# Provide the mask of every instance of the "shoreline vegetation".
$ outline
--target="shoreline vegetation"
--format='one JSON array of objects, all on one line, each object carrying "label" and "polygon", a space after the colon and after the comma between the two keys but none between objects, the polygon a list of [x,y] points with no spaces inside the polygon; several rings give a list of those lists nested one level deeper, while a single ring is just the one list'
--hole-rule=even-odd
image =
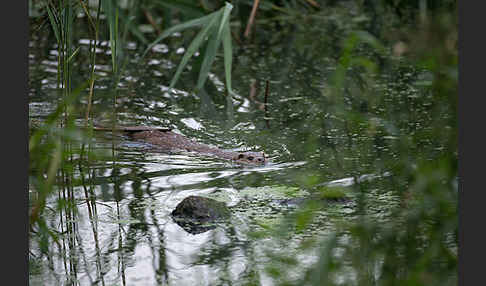
[{"label": "shoreline vegetation", "polygon": [[[309,198],[294,209],[283,211],[285,219],[252,221],[247,228],[248,242],[231,241],[231,247],[244,246],[247,269],[239,277],[249,284],[261,284],[267,278],[281,285],[457,285],[458,201],[457,116],[458,47],[456,1],[419,0],[347,1],[288,0],[274,1],[125,1],[43,0],[29,2],[31,37],[29,49],[29,102],[38,104],[29,106],[29,276],[31,281],[49,280],[70,284],[100,283],[109,269],[102,257],[117,253],[119,260],[118,282],[127,285],[125,270],[134,253],[137,240],[149,237],[148,225],[163,235],[157,223],[154,194],[150,192],[153,176],[179,175],[188,170],[209,174],[210,179],[176,188],[178,194],[193,187],[202,192],[210,187],[222,192],[234,187],[238,191],[262,187],[285,191],[286,200],[291,200],[293,190],[304,191],[312,198],[333,198],[338,204]],[[176,161],[170,170],[142,170],[153,162],[130,161],[123,151],[128,148],[112,137],[99,139],[93,131],[94,123],[102,120],[111,129],[127,121],[185,130],[203,141],[244,149],[243,142],[270,150],[277,163],[273,169],[241,170],[230,179],[221,179],[216,187],[211,180],[233,169],[209,163],[187,164],[182,170]],[[324,238],[312,232],[327,223],[318,219],[327,208],[342,211]],[[205,265],[222,265],[231,249],[220,245],[205,257]],[[270,203],[260,198],[258,192],[250,192],[238,203],[265,210]],[[118,231],[108,235],[98,224],[107,204]],[[264,236],[273,242],[276,250],[260,251],[251,244]],[[355,183],[337,188],[322,187],[334,179],[352,177]],[[162,254],[156,283],[163,283],[169,274]],[[92,241],[95,254],[87,259],[80,246],[82,239]],[[314,249],[314,263],[307,265],[300,259],[308,249]],[[376,180],[358,180],[362,174],[392,174]],[[289,244],[302,233],[308,234],[293,247]],[[305,162],[304,166],[281,167],[294,162]],[[300,269],[296,277],[285,274],[292,269]],[[159,94],[148,89],[156,80]],[[104,236],[111,236],[111,245],[102,244]],[[381,211],[386,222],[379,221]],[[87,217],[84,226],[78,222]],[[150,224],[143,217],[151,216]],[[288,249],[287,254],[276,249]]]}]

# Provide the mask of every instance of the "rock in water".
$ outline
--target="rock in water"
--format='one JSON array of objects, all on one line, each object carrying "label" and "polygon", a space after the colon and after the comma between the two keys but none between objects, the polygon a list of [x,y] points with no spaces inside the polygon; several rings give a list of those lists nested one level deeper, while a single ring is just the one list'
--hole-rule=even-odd
[{"label": "rock in water", "polygon": [[197,196],[189,196],[177,205],[176,209],[171,213],[173,218],[176,223],[188,232],[194,234],[201,233],[209,230],[215,228],[215,223],[229,218],[230,212],[225,203],[208,198]]}]

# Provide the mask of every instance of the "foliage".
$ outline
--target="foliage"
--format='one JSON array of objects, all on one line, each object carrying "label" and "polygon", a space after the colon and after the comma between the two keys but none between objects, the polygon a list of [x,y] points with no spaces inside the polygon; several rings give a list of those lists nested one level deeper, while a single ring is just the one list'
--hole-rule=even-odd
[{"label": "foliage", "polygon": [[[92,103],[101,93],[95,94],[96,49],[101,39],[109,39],[112,75],[107,93],[112,101],[112,123],[119,117],[118,84],[128,63],[125,45],[130,36],[142,44],[144,57],[157,44],[179,31],[190,38],[193,27],[201,29],[190,42],[170,82],[170,88],[178,82],[192,57],[199,53],[194,65],[198,70],[196,89],[203,90],[210,72],[224,71],[228,93],[237,97],[230,80],[255,71],[255,79],[270,79],[281,84],[273,89],[271,127],[261,144],[275,145],[273,138],[279,138],[296,161],[308,161],[308,169],[284,172],[281,187],[271,188],[267,186],[242,189],[249,197],[279,195],[290,197],[309,194],[328,199],[352,198],[356,204],[352,219],[334,222],[338,230],[328,235],[303,241],[293,250],[289,237],[312,231],[314,225],[322,223],[320,213],[327,205],[312,199],[287,216],[281,224],[261,223],[264,233],[256,231],[254,237],[273,237],[280,244],[267,253],[269,260],[265,265],[268,275],[280,284],[329,285],[339,284],[336,277],[347,277],[343,283],[353,285],[452,285],[457,281],[458,224],[457,219],[457,31],[455,1],[356,1],[353,6],[350,1],[262,1],[253,38],[244,43],[230,31],[238,26],[243,32],[253,1],[218,2],[212,1],[100,1],[93,8],[83,1],[36,1],[29,14],[42,23],[34,31],[50,30],[57,44],[56,109],[43,122],[33,122],[29,140],[30,234],[38,244],[42,254],[48,257],[52,242],[64,251],[61,240],[67,236],[72,252],[77,238],[75,219],[78,213],[75,188],[81,186],[90,217],[96,215],[95,172],[103,172],[104,168],[90,168],[100,158],[92,144]],[[132,181],[134,197],[141,197],[140,174],[134,173],[121,175],[114,150],[109,160],[114,162],[110,174],[100,185],[102,194],[119,202],[123,196],[120,184]],[[89,71],[81,82],[73,81],[73,63],[85,54],[72,40],[78,38],[76,22],[88,21],[90,43],[88,61]],[[293,85],[286,57],[305,66],[315,66],[306,89]],[[262,57],[259,51],[253,62],[262,70],[247,72],[245,62],[254,42],[279,57]],[[354,177],[353,185],[346,187],[323,187],[319,185],[333,177]],[[317,254],[316,262],[306,269],[297,257],[311,248]],[[390,220],[384,220],[372,209],[375,203],[388,204]],[[136,218],[136,225],[144,221],[139,206],[131,205],[130,210]],[[390,176],[376,176],[376,182],[359,180],[362,174],[381,174],[389,172]],[[59,212],[61,230],[49,223],[48,216]],[[372,193],[386,191],[388,201],[374,202]],[[42,257],[32,256],[29,261],[39,273]],[[223,46],[224,68],[219,68],[217,58],[221,42]],[[256,266],[248,271],[252,281],[260,282]],[[57,195],[57,209],[48,208],[47,200]],[[140,26],[149,24],[153,27],[154,33],[142,33]],[[65,259],[76,265],[77,256],[64,252]],[[241,51],[233,54],[232,37],[240,44]],[[285,273],[301,268],[299,275],[290,277]],[[239,61],[239,70],[232,71],[233,58]],[[381,82],[381,76],[391,74],[393,79]],[[107,193],[107,184],[113,184],[114,194]],[[263,176],[253,175],[254,181],[261,184]],[[74,16],[81,12],[87,16],[83,21]],[[133,251],[133,244],[124,249]],[[322,29],[334,29],[335,34]],[[148,15],[156,19],[150,23]]]},{"label": "foliage", "polygon": [[[455,285],[457,281],[457,243],[458,239],[457,204],[458,189],[457,152],[457,45],[448,41],[454,41],[456,33],[456,18],[447,13],[435,13],[428,21],[401,31],[407,38],[406,50],[411,59],[415,59],[415,67],[433,79],[424,86],[419,80],[415,83],[424,98],[414,97],[398,100],[379,90],[372,94],[365,94],[381,70],[392,67],[397,73],[406,72],[401,65],[402,54],[388,66],[381,63],[383,50],[374,37],[368,34],[365,38],[357,36],[360,31],[352,32],[344,39],[336,71],[332,76],[333,85],[322,92],[329,100],[323,101],[326,109],[335,108],[332,112],[339,120],[315,118],[309,124],[321,133],[308,134],[306,141],[312,142],[328,136],[326,125],[345,130],[343,144],[338,143],[330,144],[335,153],[345,154],[337,157],[358,158],[359,164],[339,162],[331,170],[343,169],[358,174],[366,173],[372,170],[390,170],[392,175],[383,189],[392,190],[400,199],[400,204],[391,211],[393,219],[385,224],[374,220],[369,208],[368,188],[366,183],[358,183],[353,186],[354,192],[358,195],[357,218],[355,223],[343,223],[339,231],[321,242],[319,262],[297,281],[299,285],[334,285],[336,274],[346,275],[348,267],[354,269],[357,279],[345,282],[355,285]],[[277,266],[270,269],[270,276],[286,277],[282,271],[274,272],[278,269],[291,269],[295,267],[293,262],[287,264],[284,258],[274,261]],[[366,149],[353,134],[362,133],[375,134],[376,141]],[[354,92],[347,83],[358,76],[367,84],[361,90],[364,94]],[[377,152],[377,147],[394,152],[380,152],[381,156],[366,157]],[[425,101],[425,96],[433,101],[424,108],[418,106]],[[312,174],[306,173],[310,180],[323,175],[316,172]],[[311,146],[302,157],[307,157],[315,152]],[[334,249],[343,249],[343,255],[332,254]],[[409,119],[410,109],[414,106],[415,116]],[[372,52],[370,57],[363,56],[363,50]],[[307,225],[301,227],[310,228],[312,220],[307,220]],[[280,248],[286,249],[287,245],[284,239]],[[382,141],[384,137],[394,138],[387,142]],[[282,284],[297,283],[293,279]],[[341,243],[350,239],[354,243]],[[291,252],[288,256],[293,257],[296,253]],[[395,106],[399,101],[403,106]],[[295,251],[303,251],[304,246]]]},{"label": "foliage", "polygon": [[218,11],[210,14],[206,16],[176,25],[166,30],[153,41],[144,53],[144,55],[154,46],[159,42],[176,32],[194,27],[203,26],[201,30],[191,43],[186,51],[170,84],[170,88],[174,86],[178,80],[182,71],[187,64],[189,60],[201,47],[204,42],[208,39],[208,43],[205,51],[204,58],[202,62],[196,89],[202,88],[208,76],[211,65],[215,59],[216,53],[222,41],[223,44],[226,79],[226,85],[229,92],[233,93],[231,86],[231,76],[232,50],[230,29],[229,22],[229,17],[233,6],[227,2],[225,6]]}]

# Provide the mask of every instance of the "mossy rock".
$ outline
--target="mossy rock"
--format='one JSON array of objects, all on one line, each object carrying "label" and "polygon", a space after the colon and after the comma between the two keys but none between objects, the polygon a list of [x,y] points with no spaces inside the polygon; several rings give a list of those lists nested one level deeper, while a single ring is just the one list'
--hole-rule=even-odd
[{"label": "mossy rock", "polygon": [[225,203],[208,198],[199,196],[189,196],[179,203],[176,208],[171,214],[176,223],[190,233],[195,234],[207,231],[216,227],[215,223],[223,221],[229,218],[231,214]]}]

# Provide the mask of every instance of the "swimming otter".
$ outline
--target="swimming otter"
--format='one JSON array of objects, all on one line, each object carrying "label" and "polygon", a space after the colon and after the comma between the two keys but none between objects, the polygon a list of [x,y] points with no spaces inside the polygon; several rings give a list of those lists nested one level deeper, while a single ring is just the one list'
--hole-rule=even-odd
[{"label": "swimming otter", "polygon": [[[165,150],[184,150],[192,152],[197,152],[203,154],[216,156],[216,157],[233,161],[237,163],[250,164],[264,164],[267,162],[267,158],[263,152],[240,152],[225,150],[215,147],[197,142],[179,134],[173,132],[169,129],[140,126],[134,126],[132,127],[117,127],[113,130],[123,132],[135,139],[144,141],[157,146]],[[94,127],[94,130],[111,131],[111,128],[98,127]]]}]

